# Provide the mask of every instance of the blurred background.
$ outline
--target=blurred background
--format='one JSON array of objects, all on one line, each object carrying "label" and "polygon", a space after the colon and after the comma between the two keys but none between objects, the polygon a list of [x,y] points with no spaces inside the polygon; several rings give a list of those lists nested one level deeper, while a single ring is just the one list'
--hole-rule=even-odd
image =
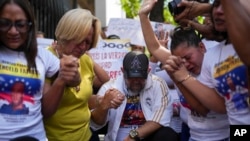
[{"label": "blurred background", "polygon": [[[37,26],[38,24],[37,30],[44,33],[46,38],[55,39],[54,34],[57,23],[63,14],[67,11],[73,8],[84,8],[89,10],[97,17],[101,20],[103,29],[105,29],[107,26],[110,18],[129,18],[134,19],[138,18],[138,12],[142,0],[30,0],[31,4],[33,5],[37,20]],[[152,11],[150,15],[150,20],[152,21],[168,23],[172,24],[176,24],[173,19],[172,15],[170,14],[167,6],[168,2],[173,0],[158,0],[158,2]],[[202,2],[209,2],[209,0],[196,0]]]}]

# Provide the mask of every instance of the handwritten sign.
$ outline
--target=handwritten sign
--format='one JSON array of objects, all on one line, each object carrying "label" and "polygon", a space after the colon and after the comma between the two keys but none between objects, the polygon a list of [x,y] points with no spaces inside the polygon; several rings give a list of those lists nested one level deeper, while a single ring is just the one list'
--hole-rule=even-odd
[{"label": "handwritten sign", "polygon": [[[117,35],[122,39],[130,39],[131,43],[134,44],[144,46],[146,46],[145,43],[142,32],[140,21],[135,19],[114,18],[113,18],[111,18],[109,22],[106,34],[108,36],[113,34]],[[167,35],[169,38],[169,34],[168,34],[171,30],[175,28],[175,26],[171,24],[168,24],[156,22],[151,22],[152,27],[158,39],[162,40],[166,38]]]},{"label": "handwritten sign", "polygon": [[107,72],[110,77],[110,79],[114,79],[121,75],[122,75],[121,66],[122,68],[122,62],[124,57],[129,51],[130,45],[130,41],[128,40],[124,40],[117,39],[113,40],[100,40],[96,48],[91,48],[93,49],[89,50],[89,53],[93,60],[97,63]]}]

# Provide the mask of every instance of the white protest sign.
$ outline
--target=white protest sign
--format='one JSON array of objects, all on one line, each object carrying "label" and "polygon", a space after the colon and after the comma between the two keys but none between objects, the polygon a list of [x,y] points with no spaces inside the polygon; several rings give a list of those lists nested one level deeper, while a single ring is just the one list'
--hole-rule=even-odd
[{"label": "white protest sign", "polygon": [[116,40],[100,40],[96,48],[92,48],[92,49],[88,51],[89,54],[95,62],[101,66],[108,74],[110,77],[110,79],[114,79],[121,75],[122,75],[121,68],[123,59],[127,52],[129,52],[130,42],[129,40],[119,40],[114,39]]},{"label": "white protest sign", "polygon": [[[114,34],[119,36],[122,39],[130,39],[131,43],[134,44],[144,46],[146,46],[145,43],[142,32],[140,21],[135,19],[114,18],[111,18],[109,22],[108,27],[106,33],[107,36]],[[171,30],[175,28],[175,26],[171,24],[168,24],[156,22],[151,22],[152,27],[155,33],[159,40],[165,39],[168,34]]]}]

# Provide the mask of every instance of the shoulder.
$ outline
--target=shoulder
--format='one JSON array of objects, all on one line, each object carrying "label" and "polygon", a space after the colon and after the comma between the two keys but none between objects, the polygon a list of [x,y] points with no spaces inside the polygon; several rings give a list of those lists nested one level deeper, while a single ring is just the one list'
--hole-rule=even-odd
[{"label": "shoulder", "polygon": [[38,54],[37,55],[43,59],[50,59],[59,60],[56,56],[52,50],[53,49],[48,49],[50,48],[46,49],[41,47],[38,47]]},{"label": "shoulder", "polygon": [[151,88],[155,88],[162,87],[162,85],[167,85],[167,84],[164,79],[161,78],[153,74],[149,73],[147,80],[147,85],[146,83],[145,89]]},{"label": "shoulder", "polygon": [[81,63],[83,63],[83,62],[90,65],[93,65],[93,61],[91,57],[89,55],[85,54],[83,55],[79,58]]},{"label": "shoulder", "polygon": [[149,78],[150,76],[153,82],[164,83],[165,84],[166,83],[164,79],[154,74],[149,74]]}]

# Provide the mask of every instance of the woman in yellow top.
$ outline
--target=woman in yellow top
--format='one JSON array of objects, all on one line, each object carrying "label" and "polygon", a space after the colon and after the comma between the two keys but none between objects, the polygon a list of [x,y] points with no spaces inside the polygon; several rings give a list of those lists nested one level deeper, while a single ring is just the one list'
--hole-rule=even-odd
[{"label": "woman in yellow top", "polygon": [[64,93],[58,106],[56,113],[50,117],[44,119],[45,128],[47,137],[49,141],[88,141],[91,136],[90,125],[89,127],[90,119],[90,112],[88,102],[92,94],[92,88],[95,77],[95,73],[107,73],[102,70],[98,70],[95,65],[96,65],[92,60],[85,52],[92,48],[96,46],[101,29],[101,24],[99,20],[90,13],[90,11],[83,9],[72,9],[63,15],[58,24],[56,28],[55,34],[57,39],[57,44],[54,48],[50,47],[49,50],[55,54],[59,58],[64,55],[71,55],[79,58],[79,70],[81,79],[81,83],[75,87],[69,87],[65,88]]}]

